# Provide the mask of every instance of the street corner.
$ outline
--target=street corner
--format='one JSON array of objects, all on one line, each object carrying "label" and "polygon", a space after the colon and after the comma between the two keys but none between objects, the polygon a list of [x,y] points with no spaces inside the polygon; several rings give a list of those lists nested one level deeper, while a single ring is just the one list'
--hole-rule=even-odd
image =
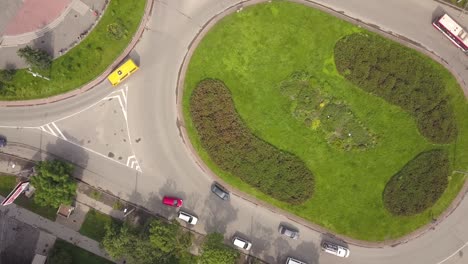
[{"label": "street corner", "polygon": [[40,126],[42,131],[84,148],[89,151],[120,163],[133,169],[140,171],[140,167],[132,149],[131,140],[128,130],[126,103],[126,91],[122,89],[111,93],[93,105],[69,116],[63,118]]}]

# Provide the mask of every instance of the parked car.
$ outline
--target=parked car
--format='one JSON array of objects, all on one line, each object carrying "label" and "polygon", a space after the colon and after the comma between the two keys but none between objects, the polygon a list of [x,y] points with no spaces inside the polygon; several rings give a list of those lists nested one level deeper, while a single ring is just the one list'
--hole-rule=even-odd
[{"label": "parked car", "polygon": [[308,264],[304,262],[293,258],[292,257],[288,257],[286,261],[286,264]]},{"label": "parked car", "polygon": [[5,137],[1,136],[0,137],[0,148],[5,147],[7,145],[7,141]]},{"label": "parked car", "polygon": [[222,186],[215,182],[212,186],[211,191],[212,189],[212,192],[222,199],[225,200],[229,200],[230,198],[229,192],[225,190]]},{"label": "parked car", "polygon": [[322,246],[321,244],[322,250],[323,250],[327,253],[341,257],[347,258],[348,257],[350,253],[349,249],[329,242],[322,242]]},{"label": "parked car", "polygon": [[244,239],[237,236],[236,235],[233,239],[233,243],[235,246],[245,250],[250,250],[252,246],[252,243]]},{"label": "parked car", "polygon": [[178,216],[178,218],[192,225],[195,225],[197,223],[198,219],[198,218],[188,213],[183,211],[179,211]]},{"label": "parked car", "polygon": [[183,203],[182,199],[181,199],[174,197],[164,196],[163,199],[163,204],[170,206],[177,207],[181,207]]},{"label": "parked car", "polygon": [[280,234],[281,234],[290,238],[294,239],[298,239],[299,237],[299,231],[292,229],[283,225],[280,225],[278,230]]}]

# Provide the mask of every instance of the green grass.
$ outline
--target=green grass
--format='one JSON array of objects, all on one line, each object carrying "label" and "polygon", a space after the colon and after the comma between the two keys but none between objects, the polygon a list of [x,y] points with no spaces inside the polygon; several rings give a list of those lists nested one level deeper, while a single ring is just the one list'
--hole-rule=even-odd
[{"label": "green grass", "polygon": [[[394,216],[384,208],[382,196],[386,183],[419,153],[436,148],[448,150],[452,170],[468,171],[468,135],[468,104],[458,84],[451,74],[440,65],[425,57],[424,61],[437,69],[451,98],[459,134],[455,142],[445,145],[433,144],[420,134],[414,118],[404,110],[364,91],[343,78],[337,71],[334,62],[334,49],[336,42],[345,36],[364,30],[326,14],[299,4],[278,1],[254,6],[224,18],[205,36],[192,57],[186,77],[183,104],[184,117],[191,142],[205,163],[218,175],[231,185],[258,198],[338,233],[359,239],[375,241],[397,238],[424,225],[442,213],[457,194],[464,182],[465,176],[461,174],[452,174],[445,192],[434,206],[420,214],[407,217]],[[206,78],[221,79],[231,92],[237,111],[245,124],[254,135],[280,149],[291,153],[302,159],[315,175],[314,197],[299,205],[292,205],[273,199],[217,166],[203,148],[191,118],[189,108],[191,94],[198,83]],[[323,134],[306,127],[304,123],[291,115],[291,100],[282,94],[279,87],[282,81],[298,71],[306,72],[320,83],[323,92],[346,104],[362,125],[374,133],[378,140],[376,146],[365,151],[351,153],[330,146]]]},{"label": "green grass", "polygon": [[[55,221],[58,208],[40,206],[34,202],[34,197],[28,199],[25,195],[20,195],[15,201],[14,203],[26,209],[50,220]],[[7,196],[16,185],[16,176],[0,176],[0,194],[3,196]]]},{"label": "green grass", "polygon": [[105,226],[114,223],[118,224],[120,222],[108,215],[102,213],[92,209],[87,213],[85,220],[82,225],[79,231],[82,234],[97,241],[101,242],[105,235],[106,231]]},{"label": "green grass", "polygon": [[71,259],[71,264],[84,264],[82,263],[91,264],[110,264],[115,263],[96,255],[81,248],[62,240],[57,239],[55,243],[54,247],[51,254],[48,259],[47,263],[52,264],[67,263],[69,262],[63,262],[65,258]]},{"label": "green grass", "polygon": [[468,2],[468,0],[460,0],[462,1],[454,0],[445,0],[443,1],[451,3],[461,8],[464,8],[465,6]]},{"label": "green grass", "polygon": [[[75,47],[63,56],[53,61],[50,71],[42,74],[50,77],[50,81],[34,77],[25,70],[18,70],[10,81],[4,81],[2,86],[0,82],[0,100],[18,100],[42,98],[60,94],[78,88],[94,79],[102,73],[123,51],[127,47],[138,27],[144,12],[145,0],[130,1],[120,0],[112,0],[98,24],[94,29],[79,45]],[[123,26],[123,36],[118,40],[108,34],[108,26],[118,24],[121,30]]]},{"label": "green grass", "polygon": [[232,100],[229,90],[222,82],[215,80],[205,80],[198,85],[191,98],[191,113],[195,127],[199,132],[201,142],[203,147],[219,167],[228,172],[237,175],[246,182],[274,198],[292,204],[300,204],[311,197],[313,192],[313,176],[311,172],[305,165],[303,161],[296,156],[281,150],[254,136],[239,117]]}]

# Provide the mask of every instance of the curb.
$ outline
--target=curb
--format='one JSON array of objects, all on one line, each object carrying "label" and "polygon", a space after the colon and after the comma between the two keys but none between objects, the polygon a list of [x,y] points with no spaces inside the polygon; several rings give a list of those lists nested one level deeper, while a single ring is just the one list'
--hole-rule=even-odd
[{"label": "curb", "polygon": [[[406,243],[423,235],[428,231],[432,230],[455,210],[464,198],[468,190],[468,181],[466,181],[461,189],[448,208],[434,221],[423,226],[404,236],[397,239],[375,242],[360,240],[349,237],[344,235],[334,234],[329,230],[319,225],[306,220],[281,209],[275,207],[248,194],[233,188],[213,172],[203,161],[194,148],[187,133],[182,106],[185,76],[190,60],[196,48],[203,38],[216,23],[225,17],[243,8],[260,3],[270,2],[270,0],[244,0],[227,8],[214,16],[204,24],[189,45],[179,70],[176,90],[177,118],[177,124],[184,144],[188,149],[194,160],[202,170],[208,174],[212,179],[220,183],[234,195],[252,203],[257,206],[261,206],[275,213],[283,216],[296,223],[327,236],[331,235],[348,243],[356,246],[368,248],[375,248],[394,247]],[[453,74],[461,86],[467,97],[468,95],[468,87],[462,78],[448,67],[448,62],[439,57],[434,53],[426,49],[424,46],[405,37],[392,32],[388,32],[375,25],[368,24],[358,19],[349,16],[342,12],[309,0],[289,0],[289,1],[305,5],[322,11],[353,24],[364,28],[403,45],[416,50],[430,57],[441,64]]]},{"label": "curb", "polygon": [[90,90],[95,87],[106,79],[106,78],[116,66],[120,64],[122,60],[124,60],[137,44],[141,38],[145,29],[146,24],[148,21],[153,9],[154,3],[152,0],[146,0],[146,4],[144,14],[140,22],[140,24],[132,40],[122,53],[116,59],[112,64],[108,66],[106,70],[93,80],[79,88],[65,93],[46,98],[38,99],[15,101],[0,101],[0,107],[15,107],[34,106],[43,105],[56,102],[65,100],[74,97]]}]

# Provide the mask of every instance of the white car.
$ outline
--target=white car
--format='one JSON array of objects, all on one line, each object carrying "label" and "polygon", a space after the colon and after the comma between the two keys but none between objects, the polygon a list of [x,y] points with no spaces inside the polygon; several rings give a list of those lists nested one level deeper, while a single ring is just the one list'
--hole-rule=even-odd
[{"label": "white car", "polygon": [[322,250],[323,250],[327,253],[341,257],[345,258],[349,257],[350,252],[349,249],[346,248],[329,242],[323,242],[321,246],[322,246]]},{"label": "white car", "polygon": [[292,257],[288,257],[286,261],[286,264],[308,264],[304,262],[293,258]]},{"label": "white car", "polygon": [[183,211],[179,211],[178,216],[178,218],[192,225],[194,225],[198,222],[198,218],[188,213]]},{"label": "white car", "polygon": [[238,247],[245,250],[250,250],[252,245],[252,243],[244,239],[240,238],[236,236],[236,237],[233,238],[233,244]]}]

